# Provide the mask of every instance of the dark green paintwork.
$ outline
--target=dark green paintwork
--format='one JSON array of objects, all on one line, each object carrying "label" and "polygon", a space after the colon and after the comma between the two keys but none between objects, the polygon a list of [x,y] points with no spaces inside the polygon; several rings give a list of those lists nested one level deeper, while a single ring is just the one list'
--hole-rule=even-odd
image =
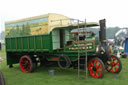
[{"label": "dark green paintwork", "polygon": [[52,51],[51,35],[52,34],[47,34],[45,35],[32,36],[20,37],[10,38],[6,38],[6,51],[9,52],[15,52],[13,51],[18,52],[20,51],[21,52],[27,51],[25,52],[32,51],[32,52],[35,51],[33,52],[40,51],[48,51],[48,52]]},{"label": "dark green paintwork", "polygon": [[[62,54],[64,54],[68,56],[70,56],[68,57],[72,60],[70,61],[76,61],[78,58],[78,52],[76,49],[75,52],[68,52],[70,51],[69,49],[70,47],[74,47],[74,48],[77,46],[72,46],[74,45],[67,47],[64,48],[66,49],[59,49],[53,50],[52,37],[52,32],[49,34],[45,34],[41,35],[31,36],[18,37],[6,38],[6,43],[7,59],[7,64],[10,65],[8,64],[13,64],[18,63],[22,53],[30,53],[28,52],[34,53],[38,52],[39,53],[44,53],[46,52],[50,54],[54,54],[58,56]],[[97,38],[93,39],[91,39],[95,37],[91,37],[86,39],[89,40],[89,43],[92,43],[92,49],[88,49],[92,51],[88,51],[88,55],[87,53],[88,56],[95,55],[96,53],[96,47],[98,44],[98,40]],[[48,59],[49,61],[53,61],[52,58],[53,57],[57,57],[55,56],[49,56]],[[85,56],[85,52],[81,53],[80,52],[80,56]],[[14,53],[15,55],[14,57],[10,56],[9,53]],[[88,44],[86,41],[86,43],[84,42],[80,42],[80,44]],[[78,44],[76,43],[75,43],[76,45]],[[85,51],[84,49],[83,51]]]}]

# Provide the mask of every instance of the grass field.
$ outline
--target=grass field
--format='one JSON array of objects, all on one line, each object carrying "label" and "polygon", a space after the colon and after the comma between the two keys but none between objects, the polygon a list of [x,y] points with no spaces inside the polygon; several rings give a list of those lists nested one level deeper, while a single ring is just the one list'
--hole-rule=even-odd
[{"label": "grass field", "polygon": [[[106,71],[103,79],[96,79],[92,77],[89,75],[88,74],[88,79],[85,79],[84,73],[82,73],[80,77],[82,79],[78,80],[77,77],[77,70],[72,69],[62,70],[58,69],[60,68],[54,67],[38,67],[37,70],[33,73],[23,73],[20,69],[19,64],[14,65],[14,68],[8,68],[8,66],[6,64],[6,57],[4,49],[1,51],[0,52],[0,57],[4,58],[4,61],[2,62],[0,62],[0,71],[2,71],[4,75],[6,81],[6,85],[127,85],[128,77],[128,59],[122,59],[121,57],[122,65],[123,67],[121,72],[119,74],[115,74],[109,73]],[[48,72],[50,69],[54,69],[55,71],[55,76],[50,76]]]}]

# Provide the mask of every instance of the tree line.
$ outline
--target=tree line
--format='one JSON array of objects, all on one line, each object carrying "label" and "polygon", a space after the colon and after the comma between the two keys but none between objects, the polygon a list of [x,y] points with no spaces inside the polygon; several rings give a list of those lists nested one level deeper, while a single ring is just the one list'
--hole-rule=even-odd
[{"label": "tree line", "polygon": [[31,32],[30,27],[30,25],[28,24],[24,24],[21,26],[17,25],[16,27],[13,27],[7,35],[6,37],[17,37],[26,35],[30,35],[30,30]]},{"label": "tree line", "polygon": [[[17,36],[26,35],[30,35],[30,27],[27,23],[27,25],[22,25],[22,31],[18,25],[16,28],[17,29],[11,30],[11,32],[9,36]],[[119,30],[123,28],[117,27],[108,27],[106,30],[106,35],[107,39],[114,39],[114,37],[115,33],[119,31]],[[98,37],[99,35],[99,28],[89,28],[85,29],[88,30],[93,31]],[[5,36],[5,32],[3,31],[4,32],[0,33],[0,40],[4,40]],[[11,34],[15,34],[16,35],[11,35]],[[19,30],[20,30],[20,31],[19,32]]]}]

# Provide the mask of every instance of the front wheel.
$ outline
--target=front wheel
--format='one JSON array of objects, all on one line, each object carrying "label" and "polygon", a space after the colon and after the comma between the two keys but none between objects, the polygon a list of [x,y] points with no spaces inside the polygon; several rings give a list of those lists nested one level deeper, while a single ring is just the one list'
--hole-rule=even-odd
[{"label": "front wheel", "polygon": [[108,62],[107,60],[107,68],[106,68],[108,72],[117,73],[119,73],[120,72],[122,68],[122,64],[119,58],[113,55],[112,54],[110,58]]},{"label": "front wheel", "polygon": [[91,76],[95,78],[101,78],[105,75],[104,74],[105,69],[104,64],[101,59],[100,59],[97,57],[93,58],[89,61],[88,67],[88,70]]}]

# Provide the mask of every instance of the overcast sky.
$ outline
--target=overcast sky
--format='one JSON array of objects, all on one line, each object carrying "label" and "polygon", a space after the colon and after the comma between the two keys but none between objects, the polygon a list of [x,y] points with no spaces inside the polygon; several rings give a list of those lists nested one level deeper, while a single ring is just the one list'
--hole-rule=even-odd
[{"label": "overcast sky", "polygon": [[24,18],[34,16],[36,16],[49,13],[55,13],[62,14],[71,18],[73,18],[83,20],[86,18],[87,20],[87,22],[98,22],[98,20],[106,18],[107,22],[107,27],[119,26],[120,27],[128,27],[128,0],[0,0],[0,33],[2,29],[3,31],[4,29],[4,22],[7,21]]}]

